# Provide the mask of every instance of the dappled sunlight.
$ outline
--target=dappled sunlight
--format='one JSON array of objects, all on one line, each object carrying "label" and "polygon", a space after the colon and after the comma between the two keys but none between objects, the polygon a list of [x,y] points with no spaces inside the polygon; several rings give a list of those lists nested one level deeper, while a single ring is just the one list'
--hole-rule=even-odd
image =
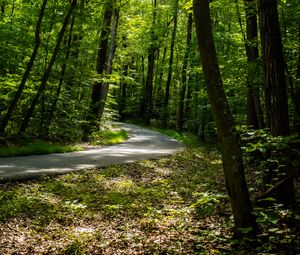
[{"label": "dappled sunlight", "polygon": [[[18,208],[13,215],[8,214],[1,217],[7,217],[0,226],[0,231],[9,223],[11,217],[25,217],[26,223],[19,227],[21,232],[25,232],[26,244],[16,241],[20,248],[25,250],[30,246],[34,247],[34,251],[43,250],[57,255],[67,247],[80,247],[88,251],[100,250],[105,254],[155,254],[162,250],[167,250],[173,254],[192,254],[196,240],[194,234],[199,226],[195,216],[195,209],[189,206],[197,200],[191,194],[198,192],[204,192],[211,187],[205,183],[210,182],[214,186],[214,180],[201,170],[212,159],[210,153],[206,154],[207,159],[200,161],[192,160],[191,153],[184,152],[175,156],[167,157],[157,161],[147,160],[136,163],[123,165],[117,165],[75,173],[70,173],[53,179],[48,177],[40,181],[32,181],[26,186],[4,186],[6,190],[19,190],[20,195],[11,194],[11,200],[7,200],[2,206],[8,203],[18,204],[26,197],[22,207]],[[39,228],[40,243],[36,243],[36,234],[32,231],[35,227]],[[53,238],[55,241],[56,251],[51,250]],[[209,225],[211,231],[216,228]],[[212,167],[211,172],[218,171]],[[31,210],[25,211],[30,206]],[[19,235],[13,232],[10,234]]]},{"label": "dappled sunlight", "polygon": [[176,153],[181,151],[185,148],[183,144],[173,139],[163,135],[157,132],[131,125],[123,124],[124,128],[129,133],[129,138],[124,143],[107,147],[69,153],[54,154],[48,155],[43,155],[24,157],[0,158],[0,178],[17,179],[27,178],[41,174],[60,174],[72,171],[76,171],[86,169],[90,169],[114,164],[134,162],[145,159],[152,159]]}]

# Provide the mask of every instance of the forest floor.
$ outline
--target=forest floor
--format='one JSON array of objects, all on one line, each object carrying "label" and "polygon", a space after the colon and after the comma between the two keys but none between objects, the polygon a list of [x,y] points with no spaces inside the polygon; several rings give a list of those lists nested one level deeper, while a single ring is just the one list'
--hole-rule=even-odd
[{"label": "forest floor", "polygon": [[182,143],[158,132],[128,124],[120,124],[120,127],[128,132],[128,139],[121,144],[105,147],[99,147],[97,146],[87,150],[67,153],[44,155],[38,155],[22,157],[12,157],[0,158],[0,179],[4,180],[26,179],[46,174],[58,174],[92,168],[105,166],[114,164],[132,162],[144,159],[151,159],[172,154],[182,150],[186,147]]},{"label": "forest floor", "polygon": [[[256,208],[255,212],[262,231],[255,247],[240,246],[244,242],[238,242],[232,238],[233,220],[231,216],[230,205],[225,189],[220,151],[212,145],[203,144],[195,148],[189,148],[179,153],[158,159],[140,161],[135,163],[121,164],[69,173],[54,177],[45,177],[35,180],[0,184],[0,254],[79,254],[131,255],[142,254],[264,254],[300,254],[299,239],[296,234],[297,224],[287,225],[288,221],[294,219],[291,213],[277,205],[266,208]],[[249,186],[252,198],[257,191],[254,177],[248,175]]]},{"label": "forest floor", "polygon": [[[66,174],[66,175],[10,184],[1,184],[0,189],[0,254],[194,254],[201,251],[206,252],[201,254],[207,254],[230,250],[230,242],[232,221],[228,218],[230,213],[223,182],[220,155],[218,151],[203,147],[199,149],[190,149],[176,155],[156,160],[149,160],[123,165],[118,165]],[[201,210],[199,203],[205,205]]]}]

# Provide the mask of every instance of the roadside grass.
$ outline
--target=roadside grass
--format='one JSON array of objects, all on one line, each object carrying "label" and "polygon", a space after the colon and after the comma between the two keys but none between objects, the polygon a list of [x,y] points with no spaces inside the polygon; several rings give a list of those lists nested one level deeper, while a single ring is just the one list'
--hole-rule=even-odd
[{"label": "roadside grass", "polygon": [[154,122],[149,126],[144,125],[144,123],[140,120],[127,120],[126,123],[131,124],[139,125],[152,130],[157,131],[161,133],[171,137],[182,142],[189,148],[195,148],[201,146],[203,146],[204,142],[199,140],[197,136],[190,133],[184,132],[181,133],[173,129],[166,129],[160,128],[160,124]]},{"label": "roadside grass", "polygon": [[189,148],[194,148],[198,147],[201,143],[197,137],[195,135],[187,133],[180,133],[177,131],[176,130],[164,129],[154,127],[150,127],[151,129],[159,132],[166,135],[171,137],[182,142]]},{"label": "roadside grass", "polygon": [[[0,157],[21,156],[34,155],[38,155],[56,153],[61,153],[85,150],[86,144],[79,143],[75,144],[61,144],[43,141],[38,140],[38,141],[27,143],[21,145],[15,144],[8,146],[0,146]],[[127,132],[122,129],[115,129],[115,130],[96,132],[93,133],[90,138],[89,145],[93,146],[106,145],[110,145],[120,143],[127,139]]]},{"label": "roadside grass", "polygon": [[46,177],[41,180],[29,181],[25,183],[4,184],[0,185],[0,254],[142,254],[211,254],[217,251],[231,252],[230,243],[231,232],[230,227],[232,223],[229,218],[230,212],[227,197],[225,193],[222,175],[220,153],[214,149],[199,148],[187,150],[171,157],[124,165],[120,165],[68,174],[54,178]]},{"label": "roadside grass", "polygon": [[123,129],[119,129],[121,130],[110,130],[99,132],[93,132],[89,138],[92,145],[110,145],[120,143],[124,141],[128,138],[128,133]]},{"label": "roadside grass", "polygon": [[220,151],[207,145],[185,151],[172,156],[156,160],[150,160],[124,165],[118,165],[68,174],[56,177],[44,177],[38,180],[17,183],[0,184],[0,254],[100,254],[117,255],[158,254],[286,254],[299,254],[299,239],[295,233],[299,219],[293,227],[285,225],[292,215],[280,207],[254,208],[262,231],[257,241],[257,246],[248,248],[233,240],[231,230],[233,225],[229,201],[225,190]]},{"label": "roadside grass", "polygon": [[38,141],[36,142],[31,143],[24,145],[20,145],[22,146],[15,145],[7,147],[0,147],[0,157],[18,156],[37,155],[46,154],[57,153],[61,153],[74,151],[83,150],[83,146],[77,145],[62,145],[49,143],[49,142]]}]

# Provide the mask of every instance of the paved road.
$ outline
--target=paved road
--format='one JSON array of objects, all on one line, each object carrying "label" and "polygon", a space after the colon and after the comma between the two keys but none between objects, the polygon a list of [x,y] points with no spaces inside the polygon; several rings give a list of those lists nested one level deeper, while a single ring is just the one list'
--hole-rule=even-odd
[{"label": "paved road", "polygon": [[60,174],[72,171],[76,171],[84,169],[88,169],[116,164],[132,162],[145,159],[152,159],[173,154],[180,151],[184,150],[184,145],[176,140],[151,130],[128,124],[121,124],[122,128],[126,129],[128,133],[128,139],[124,142],[120,144],[91,150],[67,153],[34,156],[14,157],[0,158],[0,181],[28,179],[42,175]]}]

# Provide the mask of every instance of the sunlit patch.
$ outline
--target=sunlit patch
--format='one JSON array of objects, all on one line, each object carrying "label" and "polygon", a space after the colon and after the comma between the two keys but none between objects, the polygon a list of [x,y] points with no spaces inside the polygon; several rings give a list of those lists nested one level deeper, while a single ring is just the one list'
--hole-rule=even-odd
[{"label": "sunlit patch", "polygon": [[218,159],[220,160],[214,160],[210,161],[210,164],[222,164],[222,160]]},{"label": "sunlit patch", "polygon": [[82,233],[92,233],[96,230],[92,227],[84,227],[78,226],[80,227],[77,227],[73,230],[76,230],[74,231],[81,234]]}]

